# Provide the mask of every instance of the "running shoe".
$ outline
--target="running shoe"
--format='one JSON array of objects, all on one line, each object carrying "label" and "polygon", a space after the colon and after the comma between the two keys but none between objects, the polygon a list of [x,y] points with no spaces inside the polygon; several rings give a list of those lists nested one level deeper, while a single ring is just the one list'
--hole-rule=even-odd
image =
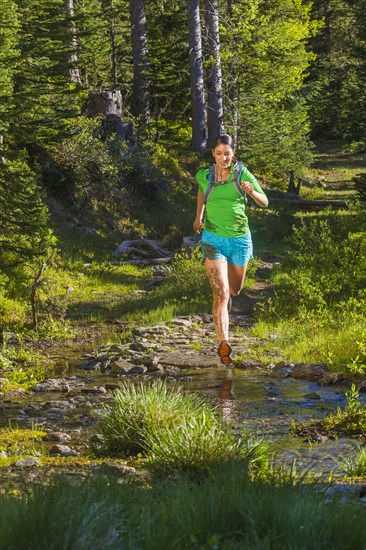
[{"label": "running shoe", "polygon": [[217,353],[220,358],[222,364],[227,365],[231,364],[232,362],[231,354],[232,350],[231,346],[229,344],[226,340],[223,340],[220,344],[218,348]]}]

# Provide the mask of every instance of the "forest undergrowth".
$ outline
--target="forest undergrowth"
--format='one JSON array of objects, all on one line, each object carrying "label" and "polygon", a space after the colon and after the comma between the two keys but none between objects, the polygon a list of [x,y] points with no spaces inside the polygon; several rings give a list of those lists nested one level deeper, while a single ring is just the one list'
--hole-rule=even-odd
[{"label": "forest undergrowth", "polygon": [[[180,152],[181,163],[175,163],[169,174],[164,149],[160,147],[151,158],[160,168],[147,169],[151,180],[165,176],[166,191],[156,191],[155,204],[144,218],[141,204],[132,219],[133,206],[123,206],[112,213],[116,220],[120,214],[119,227],[109,232],[99,200],[97,209],[91,210],[90,225],[75,221],[75,210],[68,210],[63,202],[50,202],[51,222],[57,242],[55,257],[44,272],[37,288],[35,305],[39,319],[37,330],[33,329],[29,293],[33,277],[26,265],[15,268],[0,276],[0,309],[2,336],[0,366],[10,385],[31,385],[46,374],[49,363],[45,357],[43,343],[56,349],[62,347],[64,343],[111,340],[122,341],[130,336],[133,326],[164,322],[177,315],[208,312],[210,308],[210,293],[198,251],[190,255],[179,253],[168,268],[164,284],[152,289],[148,286],[154,272],[150,266],[138,266],[116,261],[113,251],[123,238],[157,237],[168,247],[177,249],[183,235],[189,234],[194,211],[195,184],[191,174],[200,163],[197,155]],[[271,275],[272,297],[256,308],[256,321],[252,333],[266,339],[266,350],[284,360],[325,363],[333,369],[362,375],[366,370],[365,286],[366,239],[363,203],[354,188],[353,177],[366,169],[362,154],[343,152],[338,145],[324,145],[304,180],[301,191],[305,197],[339,197],[340,189],[347,208],[332,207],[306,210],[293,207],[284,200],[274,202],[264,211],[249,205],[249,215],[256,248],[256,259],[275,259],[276,266]],[[243,294],[254,282],[258,261],[252,264]],[[251,355],[265,362],[270,360],[262,349],[253,348]],[[135,205],[134,190],[126,188],[131,205]],[[90,188],[99,184],[91,176]],[[153,219],[158,220],[159,211],[161,222],[149,226]],[[79,146],[83,136],[79,136],[75,145]],[[98,161],[102,164],[108,161],[103,157]],[[133,162],[129,170],[136,170]]]}]

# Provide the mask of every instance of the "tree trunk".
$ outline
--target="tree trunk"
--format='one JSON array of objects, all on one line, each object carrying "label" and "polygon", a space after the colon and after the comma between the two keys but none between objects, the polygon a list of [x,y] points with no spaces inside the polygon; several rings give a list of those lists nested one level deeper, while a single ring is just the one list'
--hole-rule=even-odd
[{"label": "tree trunk", "polygon": [[289,194],[293,194],[299,196],[300,194],[301,180],[299,180],[297,185],[295,185],[295,175],[293,170],[290,171],[289,185],[288,183],[287,193]]},{"label": "tree trunk", "polygon": [[76,26],[74,20],[74,0],[65,0],[65,7],[67,12],[70,19],[70,24],[71,38],[70,43],[71,49],[71,53],[69,57],[70,69],[70,77],[72,81],[79,85],[82,84],[80,75],[79,70],[77,66],[78,58],[76,53],[77,49]]},{"label": "tree trunk", "polygon": [[117,66],[117,51],[115,37],[116,30],[115,29],[115,25],[114,16],[111,21],[111,29],[110,33],[111,41],[112,63],[112,74],[113,86],[115,89],[118,87]]},{"label": "tree trunk", "polygon": [[203,66],[202,55],[202,45],[200,21],[199,0],[188,0],[188,19],[189,41],[189,52],[190,70],[191,90],[192,112],[192,134],[191,151],[201,152],[205,149],[206,143],[206,127]]},{"label": "tree trunk", "polygon": [[85,116],[92,117],[102,114],[107,115],[114,115],[118,117],[122,117],[122,110],[123,106],[122,101],[122,94],[120,90],[104,90],[99,92],[94,91],[89,92],[89,96],[83,113]]},{"label": "tree trunk", "polygon": [[145,8],[145,2],[142,0],[130,0],[131,32],[133,59],[133,85],[131,101],[131,111],[134,116],[141,116],[143,122],[150,124],[150,104],[148,70],[148,47],[146,23]]},{"label": "tree trunk", "polygon": [[208,132],[207,141],[207,148],[211,149],[215,140],[223,131],[223,112],[222,89],[222,80],[220,50],[219,20],[218,11],[218,0],[205,0],[205,17],[207,41],[207,51],[209,59],[209,63],[206,73],[207,103],[207,128]]}]

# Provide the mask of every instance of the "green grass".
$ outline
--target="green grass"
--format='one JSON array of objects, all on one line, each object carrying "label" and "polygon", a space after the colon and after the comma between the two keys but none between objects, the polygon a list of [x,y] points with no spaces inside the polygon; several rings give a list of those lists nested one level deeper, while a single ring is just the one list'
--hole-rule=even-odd
[{"label": "green grass", "polygon": [[336,460],[336,463],[343,474],[344,473],[348,477],[353,478],[357,478],[366,479],[366,447],[358,447],[358,448],[354,456],[350,458],[345,458]]},{"label": "green grass", "polygon": [[4,457],[0,457],[0,465],[6,465],[24,457],[33,456],[35,451],[39,451],[41,444],[42,437],[47,433],[37,428],[29,429],[14,428],[10,427],[8,428],[0,428],[0,451],[5,451],[9,458]]},{"label": "green grass", "polygon": [[71,483],[63,478],[47,486],[33,484],[16,496],[0,495],[2,515],[0,526],[0,539],[7,550],[26,548],[30,550],[83,550],[95,548],[143,550],[168,549],[219,549],[228,550],[248,548],[282,550],[329,548],[340,549],[365,549],[364,528],[364,509],[354,502],[338,502],[311,485],[302,484],[253,481],[244,468],[234,464],[222,464],[206,478],[197,482],[183,477],[174,481],[145,484],[103,476],[96,476]]},{"label": "green grass", "polygon": [[106,413],[100,425],[100,430],[105,439],[103,453],[124,456],[141,454],[146,457],[150,468],[159,473],[171,474],[179,472],[187,472],[193,475],[200,475],[206,472],[215,464],[234,460],[250,462],[254,470],[264,474],[268,467],[264,445],[252,438],[239,439],[233,436],[229,429],[223,423],[215,407],[194,394],[186,394],[179,386],[170,386],[160,380],[149,386],[142,383],[138,385],[126,384],[115,393],[114,406],[106,409]]}]

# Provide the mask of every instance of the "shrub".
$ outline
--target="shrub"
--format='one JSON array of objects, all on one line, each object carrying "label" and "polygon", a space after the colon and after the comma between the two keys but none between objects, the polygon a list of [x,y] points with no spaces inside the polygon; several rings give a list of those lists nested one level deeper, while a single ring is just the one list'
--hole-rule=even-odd
[{"label": "shrub", "polygon": [[173,289],[176,297],[187,296],[192,299],[196,299],[203,296],[210,297],[210,289],[202,259],[200,247],[195,247],[189,252],[180,252],[176,254],[170,265],[170,276],[166,283],[167,289]]}]

